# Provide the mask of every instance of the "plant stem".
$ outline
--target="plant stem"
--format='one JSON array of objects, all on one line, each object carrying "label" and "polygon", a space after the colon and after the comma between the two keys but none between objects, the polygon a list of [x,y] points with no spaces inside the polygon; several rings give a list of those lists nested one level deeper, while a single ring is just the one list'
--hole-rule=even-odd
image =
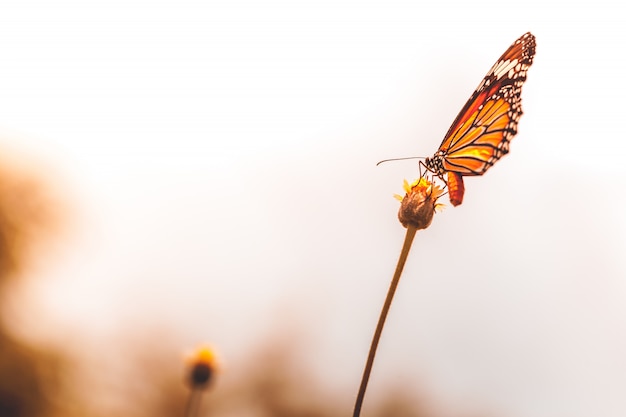
[{"label": "plant stem", "polygon": [[193,417],[196,415],[199,408],[202,391],[199,389],[192,387],[190,391],[190,395],[189,395],[185,410],[184,417]]},{"label": "plant stem", "polygon": [[353,417],[359,417],[362,404],[372,368],[377,348],[382,332],[386,318],[388,313],[406,261],[410,249],[417,230],[416,227],[408,226],[402,250],[382,309],[379,318],[371,344],[367,360],[363,374],[353,413]]}]

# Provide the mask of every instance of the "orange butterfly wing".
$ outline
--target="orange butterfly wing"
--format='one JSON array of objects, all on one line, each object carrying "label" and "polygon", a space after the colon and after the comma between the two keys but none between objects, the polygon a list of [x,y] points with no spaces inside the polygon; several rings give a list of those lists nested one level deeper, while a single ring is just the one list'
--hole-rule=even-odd
[{"label": "orange butterfly wing", "polygon": [[[509,151],[509,143],[517,132],[518,123],[522,114],[521,99],[521,90],[529,68],[532,64],[536,48],[535,36],[527,32],[514,42],[492,67],[456,118],[447,133],[436,154],[425,162],[427,167],[441,177],[447,172],[451,201],[455,206],[462,203],[464,189],[462,176],[482,175],[496,162]],[[450,186],[451,180],[460,192],[454,195]]]}]

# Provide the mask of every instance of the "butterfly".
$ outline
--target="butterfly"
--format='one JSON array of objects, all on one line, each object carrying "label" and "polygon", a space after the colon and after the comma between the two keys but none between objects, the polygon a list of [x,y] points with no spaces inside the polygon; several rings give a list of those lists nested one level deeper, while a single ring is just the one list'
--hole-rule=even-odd
[{"label": "butterfly", "polygon": [[[522,114],[521,99],[521,89],[527,77],[527,71],[532,64],[536,48],[536,39],[529,31],[515,41],[497,61],[489,71],[453,122],[434,156],[426,159],[423,164],[427,170],[435,174],[447,183],[450,201],[453,206],[459,205],[463,202],[464,190],[463,176],[481,176],[502,157],[509,152],[509,143],[516,134],[519,120]],[[447,173],[447,181],[443,177]]]}]

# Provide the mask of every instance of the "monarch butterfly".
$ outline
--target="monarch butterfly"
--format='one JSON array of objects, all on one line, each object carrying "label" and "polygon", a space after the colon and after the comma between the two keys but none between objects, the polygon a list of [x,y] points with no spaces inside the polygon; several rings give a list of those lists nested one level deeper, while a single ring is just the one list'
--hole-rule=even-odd
[{"label": "monarch butterfly", "polygon": [[[509,151],[509,143],[517,132],[517,125],[522,114],[521,101],[521,89],[526,79],[528,69],[532,65],[536,47],[535,38],[529,31],[515,41],[498,60],[484,78],[451,125],[438,150],[433,157],[424,159],[424,166],[448,184],[450,201],[453,206],[459,205],[463,202],[464,189],[463,176],[477,176],[482,175],[503,156]],[[447,182],[443,177],[447,174]]]}]

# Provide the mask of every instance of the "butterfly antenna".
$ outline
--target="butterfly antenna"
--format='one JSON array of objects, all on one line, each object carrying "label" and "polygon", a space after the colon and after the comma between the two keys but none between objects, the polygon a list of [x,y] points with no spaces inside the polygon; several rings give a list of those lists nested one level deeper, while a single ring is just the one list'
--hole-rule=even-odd
[{"label": "butterfly antenna", "polygon": [[409,160],[414,159],[426,159],[423,157],[419,157],[413,156],[415,157],[409,157],[397,158],[387,159],[379,161],[376,165],[377,166],[383,163],[393,161]]}]

